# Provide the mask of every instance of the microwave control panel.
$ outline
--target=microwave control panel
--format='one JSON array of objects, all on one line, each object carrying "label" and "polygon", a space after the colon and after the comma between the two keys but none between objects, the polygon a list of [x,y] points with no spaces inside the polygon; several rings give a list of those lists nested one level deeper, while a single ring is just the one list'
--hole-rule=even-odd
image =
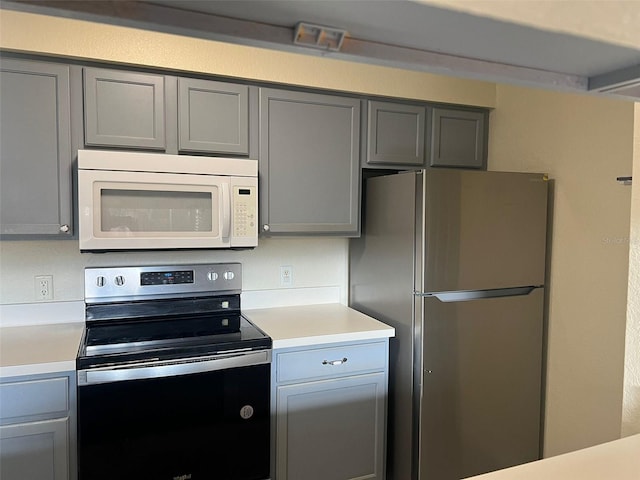
[{"label": "microwave control panel", "polygon": [[233,237],[257,237],[257,207],[256,188],[252,186],[233,186]]}]

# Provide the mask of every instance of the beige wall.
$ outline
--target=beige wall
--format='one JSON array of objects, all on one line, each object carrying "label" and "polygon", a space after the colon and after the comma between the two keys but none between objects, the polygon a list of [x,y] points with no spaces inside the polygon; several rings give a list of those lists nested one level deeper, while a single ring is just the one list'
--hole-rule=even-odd
[{"label": "beige wall", "polygon": [[493,83],[451,78],[431,74],[335,60],[327,58],[273,51],[200,39],[69,19],[2,10],[0,17],[0,48],[7,50],[35,52],[50,55],[95,59],[102,61],[134,64],[244,78],[374,94],[492,107],[495,99],[495,87]]},{"label": "beige wall", "polygon": [[633,123],[633,104],[616,100],[499,85],[497,89],[496,108],[491,115],[491,135],[489,145],[489,169],[494,170],[535,171],[548,173],[554,184],[551,254],[549,277],[549,310],[544,454],[550,456],[617,438],[620,434],[623,376],[628,256],[628,236],[631,188],[616,183],[616,177],[629,174],[631,170]]},{"label": "beige wall", "polygon": [[624,390],[623,405],[622,432],[623,436],[635,434],[640,434],[640,182],[640,103],[635,103],[634,159],[633,172],[636,182],[632,192],[629,264],[628,300],[626,338]]},{"label": "beige wall", "polygon": [[[490,169],[548,172],[556,183],[552,270],[551,274],[548,402],[546,413],[546,455],[551,455],[618,437],[620,430],[627,261],[630,190],[615,183],[615,176],[627,174],[630,168],[633,116],[627,103],[588,97],[545,92],[379,67],[238,46],[79,21],[6,11],[0,12],[0,49],[145,65],[389,96],[496,107],[491,119]],[[67,300],[79,298],[82,265],[126,261],[129,257],[80,256],[75,242],[1,242],[0,293],[13,301],[28,301],[32,275],[51,273],[43,268],[55,269],[54,285]],[[312,287],[317,261],[299,253],[310,247],[312,251],[328,250],[325,273],[331,282],[343,275],[346,262],[343,239],[324,240],[298,239],[267,242],[242,259],[254,268],[250,282],[256,289],[277,286],[276,267],[292,252],[299,267],[294,276]],[[160,262],[160,254],[150,254],[143,258]],[[213,258],[204,253],[188,259]],[[339,274],[328,272],[337,267]]]}]

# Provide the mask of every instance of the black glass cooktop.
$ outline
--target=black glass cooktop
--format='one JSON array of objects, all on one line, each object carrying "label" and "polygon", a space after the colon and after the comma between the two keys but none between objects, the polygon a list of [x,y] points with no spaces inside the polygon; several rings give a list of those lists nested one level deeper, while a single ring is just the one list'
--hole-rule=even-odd
[{"label": "black glass cooktop", "polygon": [[240,314],[239,299],[185,299],[155,302],[142,302],[96,305],[87,306],[87,324],[77,358],[77,369],[96,368],[102,366],[204,356],[233,351],[271,348],[271,339],[263,332]]},{"label": "black glass cooktop", "polygon": [[109,365],[204,356],[239,350],[251,350],[271,348],[272,342],[268,336],[245,318],[238,314],[239,330],[227,333],[213,333],[207,330],[206,319],[152,322],[148,325],[137,324],[133,325],[91,326],[86,328],[83,341],[77,359],[77,369],[83,369]]}]

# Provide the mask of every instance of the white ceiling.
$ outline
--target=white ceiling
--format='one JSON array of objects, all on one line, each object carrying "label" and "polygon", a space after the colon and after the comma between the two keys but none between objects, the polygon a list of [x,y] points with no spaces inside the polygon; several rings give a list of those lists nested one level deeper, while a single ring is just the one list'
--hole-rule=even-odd
[{"label": "white ceiling", "polygon": [[[419,70],[495,81],[537,85],[543,87],[585,91],[619,88],[612,92],[640,100],[640,44],[636,43],[640,29],[640,0],[508,0],[476,1],[452,0],[153,0],[140,2],[114,1],[68,2],[18,1],[21,8],[50,8],[54,14],[61,8],[79,17],[183,33],[225,41]],[[319,51],[293,44],[293,30],[299,21],[344,29],[349,33],[340,52]]]}]

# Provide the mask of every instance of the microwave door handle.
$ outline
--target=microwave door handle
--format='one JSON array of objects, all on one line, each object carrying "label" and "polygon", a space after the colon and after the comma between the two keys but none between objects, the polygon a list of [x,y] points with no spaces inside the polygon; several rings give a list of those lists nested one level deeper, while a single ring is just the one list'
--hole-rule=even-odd
[{"label": "microwave door handle", "polygon": [[221,238],[228,238],[230,233],[231,213],[231,204],[229,183],[225,181],[222,185],[222,219]]}]

